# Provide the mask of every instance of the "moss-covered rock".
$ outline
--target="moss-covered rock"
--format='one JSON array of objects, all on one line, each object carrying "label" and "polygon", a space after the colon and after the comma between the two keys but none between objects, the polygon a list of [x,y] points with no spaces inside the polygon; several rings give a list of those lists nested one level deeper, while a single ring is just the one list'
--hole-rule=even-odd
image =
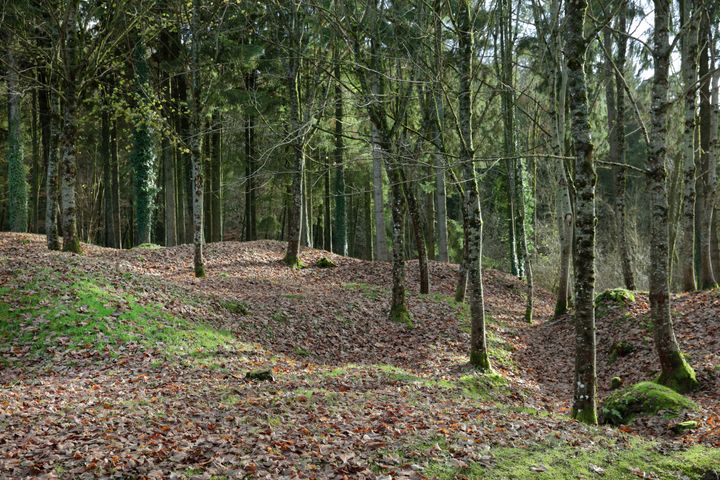
[{"label": "moss-covered rock", "polygon": [[611,387],[610,385],[611,390],[616,390],[622,387],[623,381],[621,377],[615,377],[611,378]]},{"label": "moss-covered rock", "polygon": [[630,423],[635,416],[654,415],[663,412],[674,416],[686,410],[693,410],[698,407],[694,402],[673,390],[657,383],[645,381],[617,391],[609,395],[604,401],[600,410],[600,419],[601,423],[617,425]]},{"label": "moss-covered rock", "polygon": [[142,243],[133,248],[138,249],[146,249],[151,250],[162,249],[163,247],[159,245],[151,243]]},{"label": "moss-covered rock", "polygon": [[635,296],[634,292],[621,288],[614,289],[609,289],[602,292],[595,297],[595,308],[602,304],[621,304],[628,305],[635,302]]},{"label": "moss-covered rock", "polygon": [[337,266],[334,262],[326,257],[322,257],[316,262],[315,266],[319,268],[333,268]]},{"label": "moss-covered rock", "polygon": [[696,389],[699,385],[695,372],[681,352],[674,352],[671,363],[674,368],[664,371],[659,376],[656,382],[681,393],[686,393]]}]

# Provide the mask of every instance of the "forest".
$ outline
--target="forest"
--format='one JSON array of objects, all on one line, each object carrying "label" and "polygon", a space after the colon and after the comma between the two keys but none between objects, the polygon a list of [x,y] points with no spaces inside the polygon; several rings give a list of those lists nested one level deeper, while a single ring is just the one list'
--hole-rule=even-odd
[{"label": "forest", "polygon": [[720,479],[720,124],[720,4],[706,0],[0,0],[0,402],[0,478],[229,479],[233,478],[522,479]]}]

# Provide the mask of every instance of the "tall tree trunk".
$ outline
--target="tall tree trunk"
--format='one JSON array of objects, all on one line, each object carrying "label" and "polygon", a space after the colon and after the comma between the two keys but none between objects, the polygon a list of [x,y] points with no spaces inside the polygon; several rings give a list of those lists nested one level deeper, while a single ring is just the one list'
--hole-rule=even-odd
[{"label": "tall tree trunk", "polygon": [[192,34],[191,53],[191,91],[190,142],[192,173],[192,209],[194,256],[194,271],[196,277],[205,277],[205,269],[203,253],[203,245],[204,241],[203,234],[203,179],[201,149],[201,141],[202,135],[200,131],[201,123],[199,53],[200,49],[200,39],[199,16],[200,0],[192,0],[192,23],[191,30]]},{"label": "tall tree trunk", "polygon": [[331,195],[330,193],[331,163],[327,160],[324,170],[323,181],[324,179],[324,190],[323,213],[323,248],[329,251],[333,251],[332,240],[331,213]]},{"label": "tall tree trunk", "polygon": [[[433,152],[435,173],[435,193],[436,229],[438,241],[438,261],[449,262],[447,220],[447,203],[445,174],[446,164],[445,160],[442,133],[442,124],[444,116],[444,108],[441,88],[437,80],[432,93],[432,102],[428,102],[434,109],[431,123],[434,148]],[[434,46],[435,76],[440,77],[443,67],[443,43],[442,28],[443,30],[441,11],[442,0],[434,0]]]},{"label": "tall tree trunk", "polygon": [[[23,156],[21,129],[21,95],[18,76],[18,66],[11,46],[7,46],[6,59],[7,71],[6,78],[8,94],[8,130],[7,151],[6,155],[8,166],[8,214],[10,230],[16,232],[26,232],[28,228],[28,188]],[[6,42],[10,43],[6,37]]]},{"label": "tall tree trunk", "polygon": [[711,245],[711,227],[716,195],[716,161],[712,147],[713,137],[718,135],[712,128],[711,79],[714,75],[710,69],[711,46],[712,40],[711,19],[714,18],[712,5],[707,4],[700,26],[700,37],[703,43],[700,58],[699,76],[702,80],[700,86],[700,140],[701,154],[700,159],[702,170],[700,192],[698,196],[699,207],[699,241],[700,269],[699,276],[700,284],[703,289],[713,288],[717,286],[712,266]]},{"label": "tall tree trunk", "polygon": [[111,173],[112,181],[112,207],[114,240],[111,246],[115,248],[122,248],[122,221],[120,203],[120,184],[117,135],[117,121],[111,119],[110,142]]},{"label": "tall tree trunk", "polygon": [[58,120],[59,114],[57,104],[57,99],[53,96],[47,82],[51,80],[46,74],[47,70],[43,69],[43,87],[39,97],[43,144],[43,155],[46,167],[46,198],[45,227],[48,250],[60,250],[60,246],[58,230],[58,213],[59,209],[58,196],[58,141],[59,137]]},{"label": "tall tree trunk", "polygon": [[576,301],[575,324],[575,340],[576,344],[574,394],[572,416],[583,423],[597,424],[596,394],[596,352],[594,307],[595,261],[595,192],[596,174],[593,159],[593,146],[591,141],[585,70],[585,59],[587,42],[583,34],[587,5],[587,0],[574,0],[566,3],[566,45],[568,72],[568,89],[572,119],[572,135],[576,158],[576,166],[574,182],[577,193],[575,227],[575,291]]},{"label": "tall tree trunk", "polygon": [[654,0],[655,12],[655,26],[653,34],[653,48],[654,70],[652,89],[650,145],[648,155],[648,185],[651,195],[651,210],[652,214],[651,229],[649,291],[651,315],[654,326],[654,338],[661,365],[661,374],[658,382],[680,391],[688,391],[697,385],[695,374],[680,352],[675,336],[671,316],[668,270],[668,212],[666,158],[667,112],[669,107],[668,96],[668,75],[671,51],[668,36],[670,0]]},{"label": "tall tree trunk", "polygon": [[[625,68],[627,44],[627,24],[626,20],[627,2],[623,0],[620,6],[620,10],[616,23],[616,35],[617,51],[615,61],[615,67],[618,71],[614,71],[610,61],[612,49],[612,36],[611,32],[606,32],[607,40],[607,70],[608,119],[611,138],[610,147],[610,160],[618,164],[625,164],[625,114],[626,110],[623,72]],[[618,232],[618,246],[625,287],[630,290],[636,289],[627,234],[627,225],[625,208],[626,194],[626,169],[622,167],[617,167],[615,175],[615,209]],[[613,124],[610,123],[610,107],[611,103],[614,110]]]},{"label": "tall tree trunk", "polygon": [[213,128],[210,136],[212,145],[211,152],[211,170],[210,174],[211,184],[211,205],[212,217],[210,220],[212,226],[211,230],[212,234],[211,239],[212,242],[218,242],[222,240],[222,220],[223,216],[222,209],[222,118],[219,110],[215,110],[213,114]]},{"label": "tall tree trunk", "polygon": [[176,169],[175,164],[174,147],[168,137],[164,136],[162,141],[163,163],[164,187],[164,201],[165,205],[164,218],[165,246],[172,246],[177,245],[177,225],[176,221],[177,217],[176,212],[177,208],[176,201],[176,180],[175,175]]},{"label": "tall tree trunk", "polygon": [[683,230],[683,235],[680,254],[682,280],[682,288],[686,291],[692,291],[696,289],[695,267],[695,232],[696,186],[696,168],[694,154],[695,126],[696,122],[697,70],[697,21],[699,17],[693,5],[695,0],[681,0],[682,25],[688,25],[681,39],[682,49],[681,67],[685,92],[684,101],[684,128],[682,146],[684,181],[682,222]]},{"label": "tall tree trunk", "polygon": [[77,20],[79,13],[78,1],[74,1],[68,6],[69,10],[67,17],[68,24],[66,28],[63,50],[64,69],[63,94],[64,98],[63,109],[63,125],[60,143],[62,150],[62,156],[60,165],[61,179],[63,251],[81,253],[81,248],[77,233],[75,188],[77,171],[75,145],[77,138],[77,116],[78,97],[76,89],[77,83]]},{"label": "tall tree trunk", "polygon": [[285,260],[288,265],[294,268],[302,266],[299,256],[302,231],[303,195],[304,153],[300,129],[301,129],[299,113],[298,83],[297,81],[298,69],[296,65],[298,59],[293,59],[288,70],[287,80],[289,94],[290,128],[293,139],[291,143],[293,154],[292,182],[291,191],[291,201],[289,214],[288,243]]},{"label": "tall tree trunk", "polygon": [[383,181],[382,171],[383,165],[383,151],[380,145],[379,134],[375,125],[371,125],[373,170],[373,187],[374,207],[375,229],[375,242],[376,260],[387,261],[389,258],[387,246],[385,222],[384,214]]},{"label": "tall tree trunk", "polygon": [[[257,202],[255,160],[256,155],[255,146],[255,140],[256,118],[253,111],[248,111],[244,131],[246,172],[245,193],[246,204],[245,205],[245,240],[250,241],[257,239]],[[256,73],[254,70],[245,77],[246,89],[254,93],[256,86]]]},{"label": "tall tree trunk", "polygon": [[420,294],[429,294],[429,282],[428,259],[427,251],[423,233],[424,229],[422,223],[418,202],[412,185],[408,180],[402,167],[399,172],[402,180],[403,191],[404,191],[410,217],[412,222],[413,230],[418,256],[420,275]]},{"label": "tall tree trunk", "polygon": [[530,253],[529,241],[527,233],[527,212],[524,194],[526,190],[525,181],[525,162],[521,159],[517,159],[518,165],[518,171],[517,175],[519,192],[523,193],[522,197],[518,203],[518,209],[519,219],[518,223],[519,229],[518,231],[522,256],[524,264],[524,271],[526,282],[526,304],[525,321],[532,324],[534,303],[533,301],[534,289],[534,285],[532,269],[532,261]]},{"label": "tall tree trunk", "polygon": [[491,366],[487,348],[482,275],[482,218],[478,186],[474,162],[473,125],[473,90],[474,22],[471,18],[469,0],[462,0],[459,5],[457,24],[459,56],[459,99],[458,116],[461,141],[460,154],[465,190],[466,237],[468,246],[467,265],[470,295],[471,329],[470,352],[470,364],[481,371],[491,371]]},{"label": "tall tree trunk", "polygon": [[107,92],[103,93],[104,98],[101,116],[101,153],[103,165],[103,215],[104,237],[104,246],[111,247],[114,240],[114,226],[113,207],[112,202],[113,198],[112,183],[112,162],[110,148],[110,137],[111,133],[110,120],[110,103]]},{"label": "tall tree trunk", "polygon": [[339,51],[337,47],[334,50],[334,69],[335,83],[334,87],[335,113],[335,117],[334,121],[335,125],[334,137],[335,143],[334,159],[335,165],[335,175],[334,196],[335,202],[333,240],[333,252],[342,255],[348,255],[347,221],[344,162],[344,151],[343,126],[344,118],[342,89],[340,81],[341,71],[340,66]]}]

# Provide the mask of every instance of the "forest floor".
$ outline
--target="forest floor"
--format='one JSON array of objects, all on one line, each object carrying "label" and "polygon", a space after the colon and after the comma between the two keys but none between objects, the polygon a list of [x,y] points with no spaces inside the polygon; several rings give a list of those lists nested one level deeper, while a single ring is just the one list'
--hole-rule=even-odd
[{"label": "forest floor", "polygon": [[[525,285],[509,275],[489,269],[484,275],[490,346],[496,374],[478,375],[467,367],[469,317],[466,306],[452,301],[456,275],[454,266],[431,262],[431,295],[419,295],[417,263],[408,262],[409,303],[415,324],[411,327],[387,321],[390,266],[307,249],[302,256],[307,268],[291,271],[281,261],[285,245],[274,241],[228,242],[206,245],[207,279],[192,277],[192,246],[114,250],[85,245],[83,256],[46,251],[43,236],[0,233],[0,478],[210,478],[547,479],[716,479],[720,465],[720,290],[680,296],[673,305],[678,338],[703,386],[690,396],[700,407],[675,419],[653,416],[622,427],[587,427],[567,417],[572,392],[573,334],[570,318],[551,320],[553,297],[537,291],[535,324],[523,323]],[[600,396],[607,396],[611,376],[621,376],[626,384],[653,377],[656,373],[646,297],[639,295],[631,304],[608,304],[598,309],[598,372]],[[699,428],[681,435],[671,432],[674,421],[696,419]],[[275,381],[247,380],[246,372],[271,368]],[[334,268],[318,268],[314,263],[325,255],[338,265]],[[618,351],[619,339],[631,345]]]}]

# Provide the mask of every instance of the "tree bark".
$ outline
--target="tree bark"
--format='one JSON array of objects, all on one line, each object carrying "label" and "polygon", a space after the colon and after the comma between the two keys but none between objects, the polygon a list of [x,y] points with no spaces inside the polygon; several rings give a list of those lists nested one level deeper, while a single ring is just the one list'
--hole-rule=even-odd
[{"label": "tree bark", "polygon": [[572,136],[576,159],[574,184],[577,191],[575,225],[575,294],[576,298],[575,327],[575,340],[576,344],[574,394],[572,417],[584,423],[597,424],[596,350],[594,305],[595,263],[595,192],[596,174],[593,159],[593,145],[591,141],[585,70],[585,59],[587,44],[583,34],[588,0],[569,0],[566,5],[566,30],[565,45],[567,57],[569,105],[572,118]]},{"label": "tree bark", "polygon": [[371,125],[371,134],[372,138],[371,142],[373,165],[373,186],[374,208],[375,230],[375,244],[376,260],[387,261],[389,258],[387,246],[385,222],[384,216],[383,179],[382,173],[383,163],[383,152],[380,146],[379,136],[376,125]]},{"label": "tree bark", "polygon": [[210,174],[211,184],[211,205],[212,217],[210,220],[212,226],[211,231],[211,242],[217,242],[222,241],[223,216],[222,207],[222,120],[219,109],[213,112],[213,125],[210,137],[212,143],[211,154],[211,170]]},{"label": "tree bark", "polygon": [[67,23],[63,48],[64,71],[63,86],[63,127],[60,141],[62,152],[60,167],[61,179],[63,251],[81,253],[80,241],[77,234],[75,187],[77,171],[75,143],[77,139],[77,111],[78,100],[76,88],[77,84],[77,17],[79,13],[78,1],[74,1],[68,6]]},{"label": "tree bark", "polygon": [[465,204],[467,251],[467,271],[470,295],[471,329],[470,352],[470,364],[481,371],[490,371],[491,367],[486,337],[482,275],[482,217],[477,179],[474,162],[473,125],[473,85],[474,23],[471,17],[469,0],[462,0],[459,5],[457,24],[459,63],[459,96],[458,117],[461,141],[460,154],[465,190]]},{"label": "tree bark", "polygon": [[668,97],[668,75],[671,50],[668,38],[669,16],[670,4],[669,0],[654,0],[655,12],[655,26],[653,34],[653,48],[654,74],[652,83],[651,128],[648,158],[648,185],[651,196],[651,209],[652,215],[651,230],[649,290],[651,316],[654,326],[654,339],[661,366],[661,373],[658,382],[680,391],[688,391],[697,385],[695,374],[680,352],[675,336],[671,316],[668,270],[669,263],[668,254],[668,212],[666,158],[667,114],[669,106]]},{"label": "tree bark", "polygon": [[701,15],[700,35],[703,45],[700,56],[699,75],[701,79],[700,88],[700,144],[701,150],[700,161],[702,169],[698,198],[699,206],[699,219],[698,223],[700,228],[698,233],[700,262],[699,282],[703,289],[709,289],[717,286],[712,266],[711,245],[711,227],[716,195],[716,161],[712,147],[713,137],[717,136],[717,131],[712,130],[711,80],[714,75],[710,70],[712,34],[710,26],[710,19],[714,18],[713,11],[713,5],[705,5],[706,11]]},{"label": "tree bark", "polygon": [[199,54],[201,38],[200,40],[199,16],[200,0],[192,0],[192,23],[191,30],[192,34],[191,53],[191,95],[190,142],[192,173],[192,211],[194,255],[194,272],[196,277],[205,277],[205,269],[203,253],[203,246],[204,242],[203,233],[203,179],[201,149],[201,141],[202,135],[200,131],[201,121],[200,86]]},{"label": "tree bark", "polygon": [[344,118],[342,88],[340,82],[341,69],[338,48],[334,48],[334,66],[335,86],[334,84],[335,116],[334,122],[335,129],[334,133],[335,147],[334,153],[335,173],[334,196],[335,201],[333,239],[333,252],[342,255],[348,255],[347,216],[346,207],[345,176],[343,159],[344,155],[343,126]]}]

